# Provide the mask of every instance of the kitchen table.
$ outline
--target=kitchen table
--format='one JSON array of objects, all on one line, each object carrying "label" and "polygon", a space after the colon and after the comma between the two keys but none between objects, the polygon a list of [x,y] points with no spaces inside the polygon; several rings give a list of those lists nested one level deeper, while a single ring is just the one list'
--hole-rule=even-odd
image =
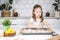
[{"label": "kitchen table", "polygon": [[0,40],[46,40],[50,38],[52,36],[50,35],[24,35],[21,34],[17,35],[13,37],[0,37]]}]

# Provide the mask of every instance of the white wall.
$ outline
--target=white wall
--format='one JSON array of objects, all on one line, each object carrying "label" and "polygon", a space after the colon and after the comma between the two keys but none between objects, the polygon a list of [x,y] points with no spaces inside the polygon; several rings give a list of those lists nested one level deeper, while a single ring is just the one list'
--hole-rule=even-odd
[{"label": "white wall", "polygon": [[13,4],[13,8],[18,11],[19,15],[26,16],[32,16],[32,9],[35,4],[38,4],[42,6],[44,14],[44,16],[47,11],[51,13],[51,17],[54,12],[54,6],[52,4],[56,1],[54,0],[14,0]]},{"label": "white wall", "polygon": [[0,5],[4,3],[10,3],[8,1],[10,0],[0,0]]}]

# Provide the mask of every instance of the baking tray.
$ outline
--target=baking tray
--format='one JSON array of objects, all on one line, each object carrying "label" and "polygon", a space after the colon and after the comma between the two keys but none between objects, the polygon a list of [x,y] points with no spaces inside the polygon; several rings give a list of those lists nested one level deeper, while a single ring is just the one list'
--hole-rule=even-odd
[{"label": "baking tray", "polygon": [[[46,32],[34,33],[20,33],[23,35],[52,35],[53,34],[53,30],[52,32]],[[37,30],[37,28],[22,28],[24,29],[28,29]],[[47,30],[47,28],[40,28],[40,30]]]},{"label": "baking tray", "polygon": [[51,33],[20,33],[23,35],[52,35],[52,31]]},{"label": "baking tray", "polygon": [[[28,29],[37,30],[39,28],[21,28],[24,29]],[[49,28],[40,28],[40,30],[47,30]]]}]

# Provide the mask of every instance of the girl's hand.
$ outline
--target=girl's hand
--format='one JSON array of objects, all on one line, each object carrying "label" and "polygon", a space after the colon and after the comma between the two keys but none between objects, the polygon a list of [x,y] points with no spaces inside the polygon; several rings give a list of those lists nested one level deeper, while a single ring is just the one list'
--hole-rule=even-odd
[{"label": "girl's hand", "polygon": [[40,25],[34,25],[34,28],[40,29]]},{"label": "girl's hand", "polygon": [[46,25],[48,28],[49,29],[51,30],[51,25],[45,21],[43,21],[44,25]]}]

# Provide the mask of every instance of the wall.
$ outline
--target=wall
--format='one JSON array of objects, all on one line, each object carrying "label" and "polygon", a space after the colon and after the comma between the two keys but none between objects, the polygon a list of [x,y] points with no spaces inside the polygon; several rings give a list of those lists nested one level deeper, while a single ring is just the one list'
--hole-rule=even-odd
[{"label": "wall", "polygon": [[17,12],[18,10],[19,16],[32,16],[32,10],[34,5],[37,4],[41,5],[41,7],[42,5],[44,16],[47,11],[51,13],[51,17],[54,12],[54,6],[52,4],[56,1],[54,0],[14,0],[13,5],[13,10],[14,8]]}]

